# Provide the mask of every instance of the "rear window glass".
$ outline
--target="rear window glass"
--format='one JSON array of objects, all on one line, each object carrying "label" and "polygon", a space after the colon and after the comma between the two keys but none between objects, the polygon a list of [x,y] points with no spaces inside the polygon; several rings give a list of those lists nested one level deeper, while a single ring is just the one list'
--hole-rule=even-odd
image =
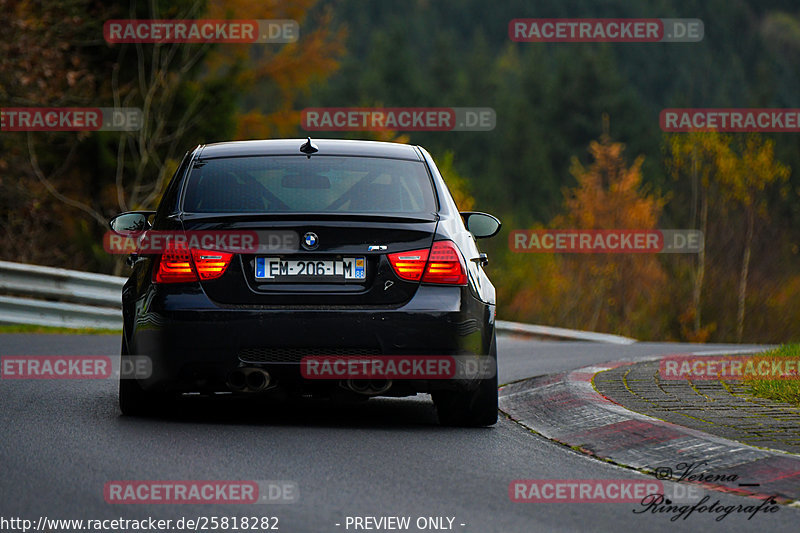
[{"label": "rear window glass", "polygon": [[223,158],[201,161],[191,172],[184,196],[183,210],[187,212],[206,213],[229,212],[276,213],[356,213],[429,214],[436,211],[435,197],[430,179],[423,162],[380,158],[326,156],[264,156]]}]

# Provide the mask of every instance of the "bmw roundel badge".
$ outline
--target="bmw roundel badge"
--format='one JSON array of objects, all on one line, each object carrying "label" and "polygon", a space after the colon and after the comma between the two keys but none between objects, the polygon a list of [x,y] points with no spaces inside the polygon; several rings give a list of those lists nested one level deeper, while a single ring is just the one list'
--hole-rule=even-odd
[{"label": "bmw roundel badge", "polygon": [[315,233],[311,232],[307,232],[304,236],[303,241],[303,247],[308,250],[314,249],[319,245],[318,237]]}]

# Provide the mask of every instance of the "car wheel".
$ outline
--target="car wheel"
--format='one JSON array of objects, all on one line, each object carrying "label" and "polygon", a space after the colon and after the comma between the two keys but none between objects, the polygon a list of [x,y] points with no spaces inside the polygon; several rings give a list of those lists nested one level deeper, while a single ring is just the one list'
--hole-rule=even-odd
[{"label": "car wheel", "polygon": [[440,423],[449,426],[478,427],[493,425],[498,421],[498,387],[496,357],[496,342],[493,338],[490,354],[494,360],[494,376],[480,381],[477,389],[464,391],[439,391],[432,394]]},{"label": "car wheel", "polygon": [[119,405],[123,415],[134,416],[152,415],[160,403],[157,395],[144,391],[139,385],[135,379],[120,379],[119,384]]},{"label": "car wheel", "polygon": [[[119,384],[119,406],[123,415],[130,416],[142,416],[151,415],[155,413],[157,409],[162,409],[165,407],[167,398],[162,394],[148,392],[142,389],[136,379],[130,378],[123,379],[120,375]],[[127,344],[123,337],[121,352],[121,359],[124,359],[128,354]]]}]

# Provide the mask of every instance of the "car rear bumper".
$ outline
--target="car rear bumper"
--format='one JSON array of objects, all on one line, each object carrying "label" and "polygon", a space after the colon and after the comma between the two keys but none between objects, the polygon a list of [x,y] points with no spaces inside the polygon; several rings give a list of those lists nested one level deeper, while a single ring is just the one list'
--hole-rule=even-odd
[{"label": "car rear bumper", "polygon": [[[467,287],[421,286],[413,298],[403,306],[391,309],[339,307],[234,307],[215,304],[201,290],[189,291],[173,286],[154,285],[138,302],[125,302],[127,351],[132,355],[143,355],[151,358],[153,371],[151,377],[139,383],[146,389],[185,391],[228,391],[227,379],[231,371],[242,367],[266,369],[276,385],[300,391],[317,389],[327,384],[321,381],[303,379],[300,367],[300,358],[312,355],[402,356],[489,355],[494,323],[494,307],[474,298]],[[444,379],[398,381],[395,390],[398,394],[455,388],[463,385]]]}]

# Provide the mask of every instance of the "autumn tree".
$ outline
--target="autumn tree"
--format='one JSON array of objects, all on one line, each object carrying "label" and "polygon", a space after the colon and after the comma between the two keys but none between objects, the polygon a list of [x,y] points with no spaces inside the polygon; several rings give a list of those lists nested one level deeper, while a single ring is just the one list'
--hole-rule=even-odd
[{"label": "autumn tree", "polygon": [[[599,140],[590,142],[591,163],[586,167],[574,157],[570,170],[577,182],[577,186],[564,190],[565,212],[550,223],[552,228],[589,229],[655,229],[666,200],[643,185],[641,168],[645,158],[638,156],[630,166],[624,161],[624,144],[612,141],[608,132],[608,119],[604,117],[604,131]],[[582,317],[582,326],[592,330],[609,330],[632,333],[632,322],[641,322],[658,302],[666,276],[656,257],[651,254],[577,254],[565,257],[565,269],[573,284],[569,313]]]},{"label": "autumn tree", "polygon": [[[693,209],[692,224],[698,224],[709,243],[722,227],[735,226],[732,247],[741,251],[736,294],[736,341],[742,341],[746,314],[746,298],[757,219],[767,219],[767,192],[772,185],[784,183],[788,180],[790,169],[774,158],[774,143],[755,134],[736,137],[712,131],[673,135],[668,141],[669,153],[668,166],[676,179],[688,179],[692,182],[693,204],[699,203],[699,218]],[[705,340],[714,325],[701,326],[702,291],[705,273],[708,267],[708,250],[704,249],[699,255],[694,285],[692,308],[694,323],[693,334],[687,336],[693,340]],[[720,316],[724,316],[724,310],[720,310]]]},{"label": "autumn tree", "polygon": [[[294,109],[296,93],[307,90],[312,82],[322,80],[338,67],[337,58],[343,53],[342,32],[330,30],[330,15],[326,10],[320,13],[313,30],[304,31],[308,16],[313,10],[316,0],[281,3],[240,0],[229,2],[213,0],[201,11],[194,10],[198,4],[191,4],[186,12],[170,14],[178,18],[243,19],[292,19],[300,24],[300,37],[297,42],[284,44],[218,45],[155,44],[146,46],[119,45],[119,59],[115,64],[115,75],[123,68],[125,53],[134,54],[137,75],[122,86],[114,80],[114,100],[140,104],[147,119],[141,131],[129,136],[121,136],[117,146],[116,190],[120,209],[153,207],[187,146],[191,130],[206,131],[208,137],[200,142],[247,138],[265,138],[285,134],[299,123],[299,110]],[[248,96],[253,92],[268,91],[268,105],[262,103],[259,111],[247,112]],[[152,3],[146,17],[157,19],[165,16]],[[131,169],[126,169],[123,165],[126,154],[132,160]]]},{"label": "autumn tree", "polygon": [[[109,259],[97,243],[110,215],[122,210],[155,208],[184,151],[199,143],[254,136],[269,137],[296,128],[300,111],[294,110],[296,96],[337,69],[344,32],[332,29],[329,12],[315,8],[316,0],[280,3],[251,0],[199,2],[180,0],[161,7],[156,3],[105,4],[89,0],[60,3],[49,0],[34,2],[0,0],[8,16],[9,38],[0,42],[0,97],[15,106],[132,107],[142,109],[143,127],[136,132],[4,133],[0,155],[0,187],[15,194],[10,197],[25,197],[24,205],[0,205],[10,220],[21,221],[3,233],[0,250],[4,256],[29,242],[33,250],[48,251],[26,258],[33,261],[86,268],[87,258],[108,266]],[[295,19],[300,25],[299,41],[293,43],[231,44],[198,43],[108,44],[103,39],[103,22],[112,18],[147,19]],[[55,231],[34,233],[41,216],[26,234],[17,230],[30,226],[30,210],[25,204],[51,206],[43,213],[60,212]],[[66,241],[80,253],[52,255],[58,241]],[[253,101],[259,102],[258,114],[247,112]],[[76,264],[65,264],[58,259],[77,256]]]},{"label": "autumn tree", "polygon": [[[80,262],[71,262],[85,250],[77,237],[85,227],[97,227],[105,221],[96,200],[96,191],[86,186],[89,180],[74,171],[82,155],[80,147],[87,145],[90,134],[86,132],[51,133],[1,132],[0,140],[0,257],[16,261],[79,266]],[[97,106],[98,86],[103,77],[102,59],[88,52],[94,41],[102,40],[102,6],[95,2],[28,2],[16,0],[0,0],[0,9],[6,22],[0,41],[0,101],[3,107]]]},{"label": "autumn tree", "polygon": [[236,114],[235,139],[262,139],[293,135],[301,121],[301,110],[295,105],[301,95],[308,95],[315,84],[322,82],[339,68],[339,60],[345,53],[346,28],[334,25],[331,6],[321,7],[319,0],[296,0],[289,2],[265,2],[257,0],[211,0],[207,12],[208,18],[259,19],[294,19],[300,24],[300,38],[297,42],[280,45],[229,46],[213,48],[205,62],[211,73],[231,75],[229,82],[239,88],[240,97]]},{"label": "autumn tree", "polygon": [[744,235],[740,237],[742,253],[737,295],[736,342],[742,342],[746,309],[746,297],[755,227],[757,218],[767,219],[768,214],[765,190],[770,186],[777,183],[785,183],[789,176],[790,170],[787,166],[774,159],[774,143],[770,140],[763,140],[759,135],[751,134],[735,143],[734,156],[721,160],[724,165],[718,174],[723,198],[743,210],[745,228]]},{"label": "autumn tree", "polygon": [[[728,169],[736,166],[736,158],[730,147],[730,137],[714,132],[693,132],[686,134],[674,135],[667,140],[667,167],[675,180],[687,179],[691,185],[690,223],[692,228],[701,230],[707,243],[709,235],[709,207],[717,192],[721,169]],[[717,327],[715,323],[702,324],[702,300],[707,264],[707,246],[698,252],[693,283],[691,307],[681,316],[684,337],[691,341],[704,342]],[[691,321],[691,330],[687,325]]]},{"label": "autumn tree", "polygon": [[[504,272],[504,285],[498,293],[508,301],[508,307],[519,316],[560,326],[633,335],[639,338],[664,335],[667,327],[661,320],[654,320],[664,313],[660,307],[666,276],[658,259],[652,254],[521,254],[511,252],[502,257],[508,268]],[[546,226],[553,229],[603,230],[610,229],[655,229],[666,200],[643,185],[642,166],[645,158],[638,156],[630,166],[624,158],[624,144],[612,141],[608,131],[608,119],[604,117],[603,132],[599,139],[589,144],[590,161],[587,167],[574,157],[570,169],[577,185],[563,190],[563,211]],[[546,229],[541,225],[536,225],[531,229]]]}]

